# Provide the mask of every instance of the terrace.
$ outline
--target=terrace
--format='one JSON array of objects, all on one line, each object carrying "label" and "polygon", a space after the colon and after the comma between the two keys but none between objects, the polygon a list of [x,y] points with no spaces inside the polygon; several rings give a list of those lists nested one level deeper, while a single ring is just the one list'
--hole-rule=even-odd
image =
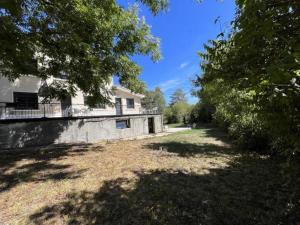
[{"label": "terrace", "polygon": [[122,108],[126,108],[126,105],[118,105],[112,106],[105,108],[93,108],[83,104],[79,104],[65,105],[61,103],[36,103],[19,105],[12,103],[8,103],[2,102],[0,105],[0,120],[26,119],[43,118],[58,118],[81,117],[89,117],[106,116],[110,116],[119,115],[117,116],[126,115],[141,115],[158,114],[160,113],[157,107],[153,107],[152,109],[146,109],[140,106],[134,106],[134,110],[123,112]]}]

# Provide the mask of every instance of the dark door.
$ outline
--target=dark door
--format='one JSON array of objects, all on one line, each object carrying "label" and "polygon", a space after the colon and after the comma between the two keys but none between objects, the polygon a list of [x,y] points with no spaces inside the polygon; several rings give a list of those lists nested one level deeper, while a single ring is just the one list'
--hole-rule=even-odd
[{"label": "dark door", "polygon": [[61,100],[61,107],[62,115],[63,117],[72,116],[71,105],[72,105],[71,102],[71,96],[69,96]]},{"label": "dark door", "polygon": [[154,119],[152,118],[148,118],[148,125],[149,133],[154,133]]},{"label": "dark door", "polygon": [[116,115],[122,115],[123,114],[122,109],[122,107],[121,98],[115,98],[115,103],[116,111]]}]

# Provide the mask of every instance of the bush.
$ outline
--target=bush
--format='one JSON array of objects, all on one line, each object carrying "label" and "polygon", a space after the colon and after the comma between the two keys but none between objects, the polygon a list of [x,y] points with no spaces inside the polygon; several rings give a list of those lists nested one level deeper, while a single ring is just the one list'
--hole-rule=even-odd
[{"label": "bush", "polygon": [[199,102],[192,108],[190,115],[190,123],[197,123],[195,124],[204,123],[208,123],[212,122],[213,107],[210,106],[206,104]]},{"label": "bush", "polygon": [[244,149],[250,150],[262,153],[267,153],[270,148],[270,141],[269,136],[267,130],[261,122],[257,119],[255,115],[251,114],[245,114],[240,116],[233,122],[232,122],[228,128],[229,135],[233,138],[238,146]]}]

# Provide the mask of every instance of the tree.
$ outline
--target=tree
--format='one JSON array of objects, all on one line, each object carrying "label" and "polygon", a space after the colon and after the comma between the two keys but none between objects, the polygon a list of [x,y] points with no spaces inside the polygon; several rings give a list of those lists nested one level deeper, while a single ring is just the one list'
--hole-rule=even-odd
[{"label": "tree", "polygon": [[173,119],[173,122],[178,123],[187,123],[189,119],[188,117],[189,117],[191,109],[191,106],[185,102],[178,102],[171,106],[172,115]]},{"label": "tree", "polygon": [[[117,76],[122,85],[136,92],[142,92],[145,84],[139,80],[140,67],[131,60],[131,56],[136,54],[149,55],[154,61],[160,59],[159,46],[159,40],[151,35],[149,26],[138,15],[137,8],[134,6],[127,9],[122,8],[115,0],[17,0],[10,1],[6,0],[0,2],[0,59],[0,74],[12,81],[24,75],[30,74],[45,80],[51,76],[58,78],[68,76],[66,81],[56,81],[47,87],[46,97],[52,98],[56,97],[61,98],[67,95],[74,95],[78,88],[92,97],[95,101],[108,101],[108,91],[106,85],[113,75]],[[149,7],[154,15],[167,8],[167,0],[139,0]],[[40,66],[35,65],[37,60]]]},{"label": "tree", "polygon": [[218,39],[210,42],[205,47],[205,52],[199,54],[201,59],[202,76],[198,76],[198,84],[203,87],[199,92],[199,96],[215,107],[214,119],[225,126],[239,142],[244,142],[246,147],[253,144],[256,149],[261,149],[258,143],[264,143],[266,147],[270,147],[279,151],[281,150],[294,156],[300,152],[300,112],[300,47],[299,43],[300,37],[300,2],[295,0],[287,1],[260,0],[254,1],[238,0],[236,17],[233,23],[233,30],[226,39],[222,32]]},{"label": "tree", "polygon": [[174,120],[172,111],[171,107],[166,107],[163,114],[164,118],[164,122],[165,124],[169,124],[173,123],[173,119]]},{"label": "tree", "polygon": [[177,88],[173,94],[172,94],[171,98],[170,105],[174,105],[174,104],[182,102],[185,103],[187,102],[186,96],[183,90],[179,88],[178,89]]},{"label": "tree", "polygon": [[193,106],[185,102],[178,102],[173,105],[166,108],[164,112],[164,118],[165,122],[169,124],[172,123],[185,123],[185,124],[189,123],[190,119],[190,117]]},{"label": "tree", "polygon": [[142,101],[142,106],[146,109],[150,110],[151,109],[157,108],[160,111],[158,112],[163,112],[165,108],[166,105],[164,95],[159,87],[156,87],[154,91],[148,91],[145,93],[145,97]]},{"label": "tree", "polygon": [[214,108],[209,105],[202,102],[198,102],[194,107],[193,105],[190,115],[190,123],[208,123],[212,122],[212,115],[214,111]]}]

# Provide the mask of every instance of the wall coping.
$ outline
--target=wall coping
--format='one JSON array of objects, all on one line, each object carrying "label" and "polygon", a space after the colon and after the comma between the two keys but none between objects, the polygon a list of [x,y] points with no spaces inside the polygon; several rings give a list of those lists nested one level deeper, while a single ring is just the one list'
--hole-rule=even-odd
[{"label": "wall coping", "polygon": [[68,120],[90,119],[101,118],[101,119],[120,118],[140,117],[151,116],[160,116],[163,114],[133,114],[129,115],[111,115],[91,116],[87,116],[61,117],[55,117],[29,118],[18,118],[14,119],[0,120],[0,124],[6,124],[20,122],[28,122],[45,121]]}]

